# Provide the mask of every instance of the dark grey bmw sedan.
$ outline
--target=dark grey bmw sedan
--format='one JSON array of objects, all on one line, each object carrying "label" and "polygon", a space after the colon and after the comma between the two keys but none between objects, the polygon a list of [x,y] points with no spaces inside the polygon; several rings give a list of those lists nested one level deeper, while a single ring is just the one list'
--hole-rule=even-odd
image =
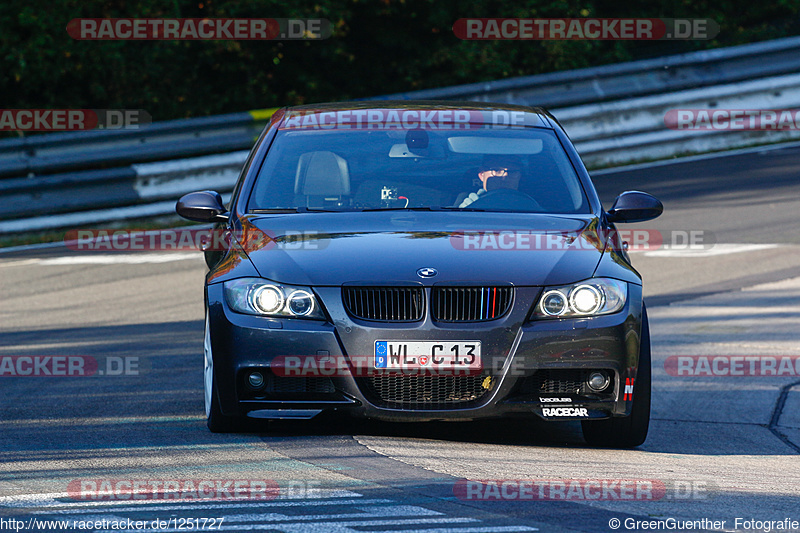
[{"label": "dark grey bmw sedan", "polygon": [[215,191],[186,194],[177,204],[177,213],[190,220],[215,223],[223,244],[206,249],[205,408],[211,432],[246,429],[251,419],[308,419],[329,410],[396,422],[470,420],[488,417],[537,417],[552,421],[580,420],[588,444],[629,448],[643,443],[648,432],[651,386],[649,331],[640,275],[634,269],[614,223],[644,221],[657,217],[663,209],[659,200],[637,190],[622,193],[608,212],[603,208],[581,159],[555,118],[542,109],[492,104],[400,101],[344,103],[288,108],[276,112],[250,153],[227,206]]}]

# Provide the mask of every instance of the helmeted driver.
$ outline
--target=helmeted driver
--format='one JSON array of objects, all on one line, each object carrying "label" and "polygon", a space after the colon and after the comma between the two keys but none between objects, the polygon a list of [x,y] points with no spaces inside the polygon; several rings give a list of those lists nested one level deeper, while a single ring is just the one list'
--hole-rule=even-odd
[{"label": "helmeted driver", "polygon": [[479,199],[488,192],[497,189],[510,189],[517,190],[521,175],[522,165],[518,158],[511,156],[487,156],[479,168],[478,177],[482,185],[478,191],[459,196],[456,203],[459,208],[463,208],[467,207]]}]

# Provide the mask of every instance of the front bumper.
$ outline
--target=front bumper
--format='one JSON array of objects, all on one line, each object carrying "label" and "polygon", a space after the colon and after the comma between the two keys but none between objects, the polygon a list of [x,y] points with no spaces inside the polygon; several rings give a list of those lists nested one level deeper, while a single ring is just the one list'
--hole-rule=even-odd
[{"label": "front bumper", "polygon": [[[642,302],[641,286],[630,284],[628,300],[624,309],[616,314],[586,319],[569,319],[526,321],[529,311],[540,295],[541,288],[517,286],[512,310],[502,318],[486,322],[452,324],[435,322],[427,313],[422,321],[414,323],[378,323],[359,320],[349,316],[341,303],[341,288],[331,287],[314,289],[332,318],[328,322],[293,319],[272,319],[235,313],[225,304],[222,283],[207,285],[207,301],[211,342],[220,408],[224,414],[269,418],[308,418],[323,410],[340,410],[356,416],[395,421],[461,420],[508,416],[536,416],[548,420],[597,419],[630,414],[631,394],[625,394],[626,384],[634,382],[638,365]],[[484,374],[480,376],[481,390],[477,397],[447,405],[407,406],[383,399],[367,384],[367,379],[346,371],[323,376],[301,387],[281,385],[269,393],[255,395],[248,389],[244,376],[257,369],[270,379],[291,380],[306,379],[273,376],[270,365],[278,358],[288,356],[307,356],[340,358],[371,357],[375,341],[386,339],[419,340],[445,340],[474,339],[482,342]],[[609,388],[601,393],[593,393],[579,382],[589,370],[605,370],[611,377]]]}]

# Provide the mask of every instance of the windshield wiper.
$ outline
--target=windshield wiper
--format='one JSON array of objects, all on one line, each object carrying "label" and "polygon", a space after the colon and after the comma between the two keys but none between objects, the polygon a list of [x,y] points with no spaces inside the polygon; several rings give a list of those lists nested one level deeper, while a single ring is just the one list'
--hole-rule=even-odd
[{"label": "windshield wiper", "polygon": [[297,212],[340,212],[338,213],[345,212],[352,212],[357,210],[350,208],[334,208],[312,207],[300,207]]},{"label": "windshield wiper", "polygon": [[448,210],[463,211],[488,212],[486,211],[490,211],[486,209],[466,207],[446,206],[442,206],[440,209]]},{"label": "windshield wiper", "polygon": [[359,209],[363,212],[382,211],[437,211],[443,209],[438,206],[424,206],[422,207],[397,207],[375,208],[369,208]]},{"label": "windshield wiper", "polygon": [[261,209],[251,209],[248,213],[257,214],[271,214],[294,213],[325,212],[350,212],[355,211],[351,208],[345,209],[334,209],[310,207],[298,207],[296,208],[283,208]]},{"label": "windshield wiper", "polygon": [[248,213],[257,214],[271,214],[290,213],[294,213],[298,212],[298,208],[275,208],[273,209],[251,209]]}]

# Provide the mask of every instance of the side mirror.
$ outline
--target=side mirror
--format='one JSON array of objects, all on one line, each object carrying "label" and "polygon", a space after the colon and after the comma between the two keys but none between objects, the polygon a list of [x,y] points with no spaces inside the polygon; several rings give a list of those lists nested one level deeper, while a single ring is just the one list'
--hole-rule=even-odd
[{"label": "side mirror", "polygon": [[636,191],[625,191],[616,198],[612,208],[607,212],[609,222],[640,222],[650,220],[656,218],[662,214],[663,210],[663,205],[658,199],[647,193]]},{"label": "side mirror", "polygon": [[180,198],[176,205],[176,212],[182,217],[189,220],[200,222],[219,222],[228,220],[228,213],[223,204],[222,197],[218,192],[212,191],[201,191],[187,194]]}]

